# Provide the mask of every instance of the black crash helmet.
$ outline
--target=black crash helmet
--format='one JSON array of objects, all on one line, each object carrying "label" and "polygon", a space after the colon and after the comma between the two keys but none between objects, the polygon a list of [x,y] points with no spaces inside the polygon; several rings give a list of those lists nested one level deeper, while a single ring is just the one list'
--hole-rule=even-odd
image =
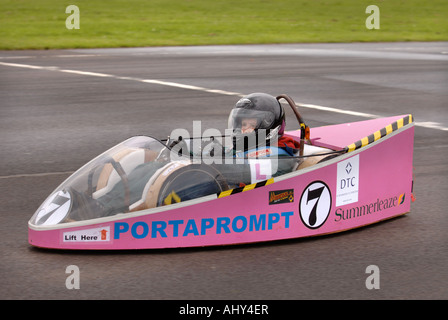
[{"label": "black crash helmet", "polygon": [[228,123],[228,127],[232,132],[232,136],[234,144],[234,148],[240,151],[246,151],[253,148],[269,145],[274,145],[278,138],[283,135],[285,124],[285,113],[283,108],[275,97],[264,93],[253,93],[240,99],[233,108],[229,116]]}]

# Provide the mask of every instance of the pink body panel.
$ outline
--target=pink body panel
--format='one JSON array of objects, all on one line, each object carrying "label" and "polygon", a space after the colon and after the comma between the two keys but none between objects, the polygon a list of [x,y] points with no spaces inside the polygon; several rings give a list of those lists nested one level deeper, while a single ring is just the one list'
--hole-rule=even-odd
[{"label": "pink body panel", "polygon": [[[414,127],[408,126],[365,147],[304,171],[300,174],[275,179],[274,183],[247,191],[220,198],[185,206],[172,205],[172,210],[165,207],[158,212],[136,216],[119,215],[106,222],[67,228],[62,223],[59,228],[37,229],[29,228],[29,240],[31,244],[40,247],[68,249],[136,249],[186,247],[234,244],[304,237],[332,233],[355,228],[393,217],[410,211],[413,163],[413,149]],[[320,138],[316,143],[341,148],[386,126],[401,117],[394,117],[312,129],[311,138]]]}]

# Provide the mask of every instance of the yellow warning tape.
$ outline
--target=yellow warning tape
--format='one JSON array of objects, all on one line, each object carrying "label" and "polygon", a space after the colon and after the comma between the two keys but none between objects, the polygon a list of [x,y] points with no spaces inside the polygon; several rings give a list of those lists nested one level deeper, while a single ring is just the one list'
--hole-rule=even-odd
[{"label": "yellow warning tape", "polygon": [[274,178],[270,178],[270,179],[259,182],[252,184],[246,185],[246,186],[228,190],[222,192],[218,194],[218,198],[220,198],[239,193],[251,190],[268,185],[274,183]]},{"label": "yellow warning tape", "polygon": [[360,148],[364,147],[369,144],[374,142],[387,135],[401,128],[406,125],[413,122],[413,118],[411,114],[394,122],[366,137],[349,145],[345,148],[346,152],[351,152]]}]

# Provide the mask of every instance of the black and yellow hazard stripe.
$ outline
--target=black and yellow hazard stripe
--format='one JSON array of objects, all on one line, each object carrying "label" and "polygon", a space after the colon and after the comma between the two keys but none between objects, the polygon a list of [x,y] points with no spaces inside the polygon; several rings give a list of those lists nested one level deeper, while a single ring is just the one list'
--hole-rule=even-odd
[{"label": "black and yellow hazard stripe", "polygon": [[406,125],[413,122],[413,118],[411,114],[410,114],[400,119],[379,130],[368,136],[345,147],[345,152],[351,152],[366,146],[401,128]]},{"label": "black and yellow hazard stripe", "polygon": [[228,190],[222,192],[218,194],[218,198],[222,198],[231,195],[251,190],[271,184],[274,182],[274,178],[270,178],[270,179],[247,185],[246,186]]}]

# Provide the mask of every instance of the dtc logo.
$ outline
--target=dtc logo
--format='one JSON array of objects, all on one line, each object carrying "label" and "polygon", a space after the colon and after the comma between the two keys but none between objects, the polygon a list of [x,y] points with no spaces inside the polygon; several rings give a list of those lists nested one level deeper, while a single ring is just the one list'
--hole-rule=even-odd
[{"label": "dtc logo", "polygon": [[336,200],[336,206],[340,206],[345,205],[352,203],[358,202],[359,186],[359,174],[360,162],[359,155],[350,158],[342,161],[338,163],[337,168]]},{"label": "dtc logo", "polygon": [[328,218],[331,208],[332,201],[331,194],[329,187],[323,182],[319,181],[315,181],[308,185],[303,192],[300,200],[299,207],[300,217],[302,221],[308,228],[312,229],[316,229],[322,226]]}]

